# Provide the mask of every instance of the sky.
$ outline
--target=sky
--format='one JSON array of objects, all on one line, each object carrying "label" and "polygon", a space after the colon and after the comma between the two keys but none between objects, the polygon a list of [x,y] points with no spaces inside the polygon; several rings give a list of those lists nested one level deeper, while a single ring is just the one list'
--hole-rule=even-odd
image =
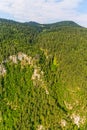
[{"label": "sky", "polygon": [[38,22],[43,24],[44,23],[52,23],[67,20],[73,21],[81,25],[82,26],[87,27],[87,0],[0,0],[0,18],[4,18],[13,20],[21,22],[26,22],[33,21]]}]

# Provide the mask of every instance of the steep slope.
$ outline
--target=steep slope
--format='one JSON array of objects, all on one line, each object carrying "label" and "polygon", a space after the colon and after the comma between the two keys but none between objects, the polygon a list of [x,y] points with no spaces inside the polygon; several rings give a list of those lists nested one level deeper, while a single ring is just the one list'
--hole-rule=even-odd
[{"label": "steep slope", "polygon": [[[54,91],[54,95],[57,104],[59,104],[59,108],[60,106],[62,110],[66,112],[66,116],[68,116],[67,120],[69,119],[73,120],[73,122],[78,128],[72,127],[69,126],[69,129],[78,129],[80,127],[81,128],[85,130],[87,128],[81,125],[85,126],[86,121],[87,113],[86,109],[87,101],[86,102],[87,93],[86,95],[87,89],[87,78],[86,80],[87,74],[87,56],[86,58],[87,52],[87,29],[67,26],[68,27],[63,27],[55,31],[50,30],[50,32],[42,32],[38,37],[38,42],[37,44],[38,48],[42,48],[41,49],[47,58],[48,60],[48,64],[47,66],[43,66],[44,71],[46,75],[46,80],[48,84],[49,88],[51,88],[52,93],[52,95]],[[65,128],[66,130],[67,128],[67,124]],[[69,123],[68,121],[66,124]],[[84,120],[85,120],[85,121],[81,121]],[[84,112],[85,110],[85,114]]]},{"label": "steep slope", "polygon": [[48,25],[43,25],[36,23],[24,23],[20,23],[12,21],[5,20],[1,20],[0,25],[0,85],[0,130],[79,130],[77,129],[86,130],[87,128],[87,112],[86,108],[87,104],[87,50],[87,29],[79,26],[71,21],[62,22]]}]

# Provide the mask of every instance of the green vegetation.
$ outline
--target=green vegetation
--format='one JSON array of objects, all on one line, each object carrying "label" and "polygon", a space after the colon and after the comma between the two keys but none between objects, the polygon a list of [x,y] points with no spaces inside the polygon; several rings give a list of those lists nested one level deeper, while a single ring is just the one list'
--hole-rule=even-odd
[{"label": "green vegetation", "polygon": [[65,21],[53,24],[44,25],[33,22],[27,23],[21,23],[15,22],[10,20],[0,19],[0,130],[87,130],[87,108],[86,110],[87,104],[87,29],[82,27],[75,23],[71,21]]}]

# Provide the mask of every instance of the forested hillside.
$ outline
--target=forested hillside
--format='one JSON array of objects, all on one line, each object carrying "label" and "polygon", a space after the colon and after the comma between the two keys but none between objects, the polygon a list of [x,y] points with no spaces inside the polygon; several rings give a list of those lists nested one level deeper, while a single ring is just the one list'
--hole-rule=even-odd
[{"label": "forested hillside", "polygon": [[80,26],[72,21],[65,21],[52,24],[41,24],[34,22],[25,23],[21,23],[9,20],[0,19],[0,130],[87,130],[87,29]]}]

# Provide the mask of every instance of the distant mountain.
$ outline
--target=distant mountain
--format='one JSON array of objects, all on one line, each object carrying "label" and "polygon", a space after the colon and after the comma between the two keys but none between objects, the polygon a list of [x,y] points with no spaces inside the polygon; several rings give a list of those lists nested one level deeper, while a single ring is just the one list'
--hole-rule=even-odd
[{"label": "distant mountain", "polygon": [[0,23],[6,24],[4,23],[12,24],[16,24],[20,23],[20,24],[22,23],[12,20],[8,19],[0,18]]},{"label": "distant mountain", "polygon": [[43,27],[48,29],[55,30],[56,30],[63,27],[63,28],[66,27],[77,27],[75,28],[80,27],[82,27],[76,23],[72,21],[60,21],[62,22],[58,22],[50,24],[43,24]]},{"label": "distant mountain", "polygon": [[40,24],[36,22],[32,21],[28,22],[25,22],[25,24],[32,26],[40,26]]},{"label": "distant mountain", "polygon": [[25,22],[25,24],[32,26],[37,26],[44,27],[48,28],[46,27],[56,27],[65,26],[78,27],[82,27],[76,23],[72,21],[63,21],[49,24],[42,24],[32,21],[29,22]]},{"label": "distant mountain", "polygon": [[58,26],[81,26],[76,23],[72,21],[60,21],[62,22],[57,22],[49,25],[53,26],[51,25]]},{"label": "distant mountain", "polygon": [[64,26],[77,27],[81,27],[81,26],[73,21],[63,21],[49,24],[41,24],[37,22],[33,21],[21,23],[13,20],[11,20],[0,18],[0,23],[4,23],[17,24],[22,24],[35,27],[49,28],[60,27]]}]

